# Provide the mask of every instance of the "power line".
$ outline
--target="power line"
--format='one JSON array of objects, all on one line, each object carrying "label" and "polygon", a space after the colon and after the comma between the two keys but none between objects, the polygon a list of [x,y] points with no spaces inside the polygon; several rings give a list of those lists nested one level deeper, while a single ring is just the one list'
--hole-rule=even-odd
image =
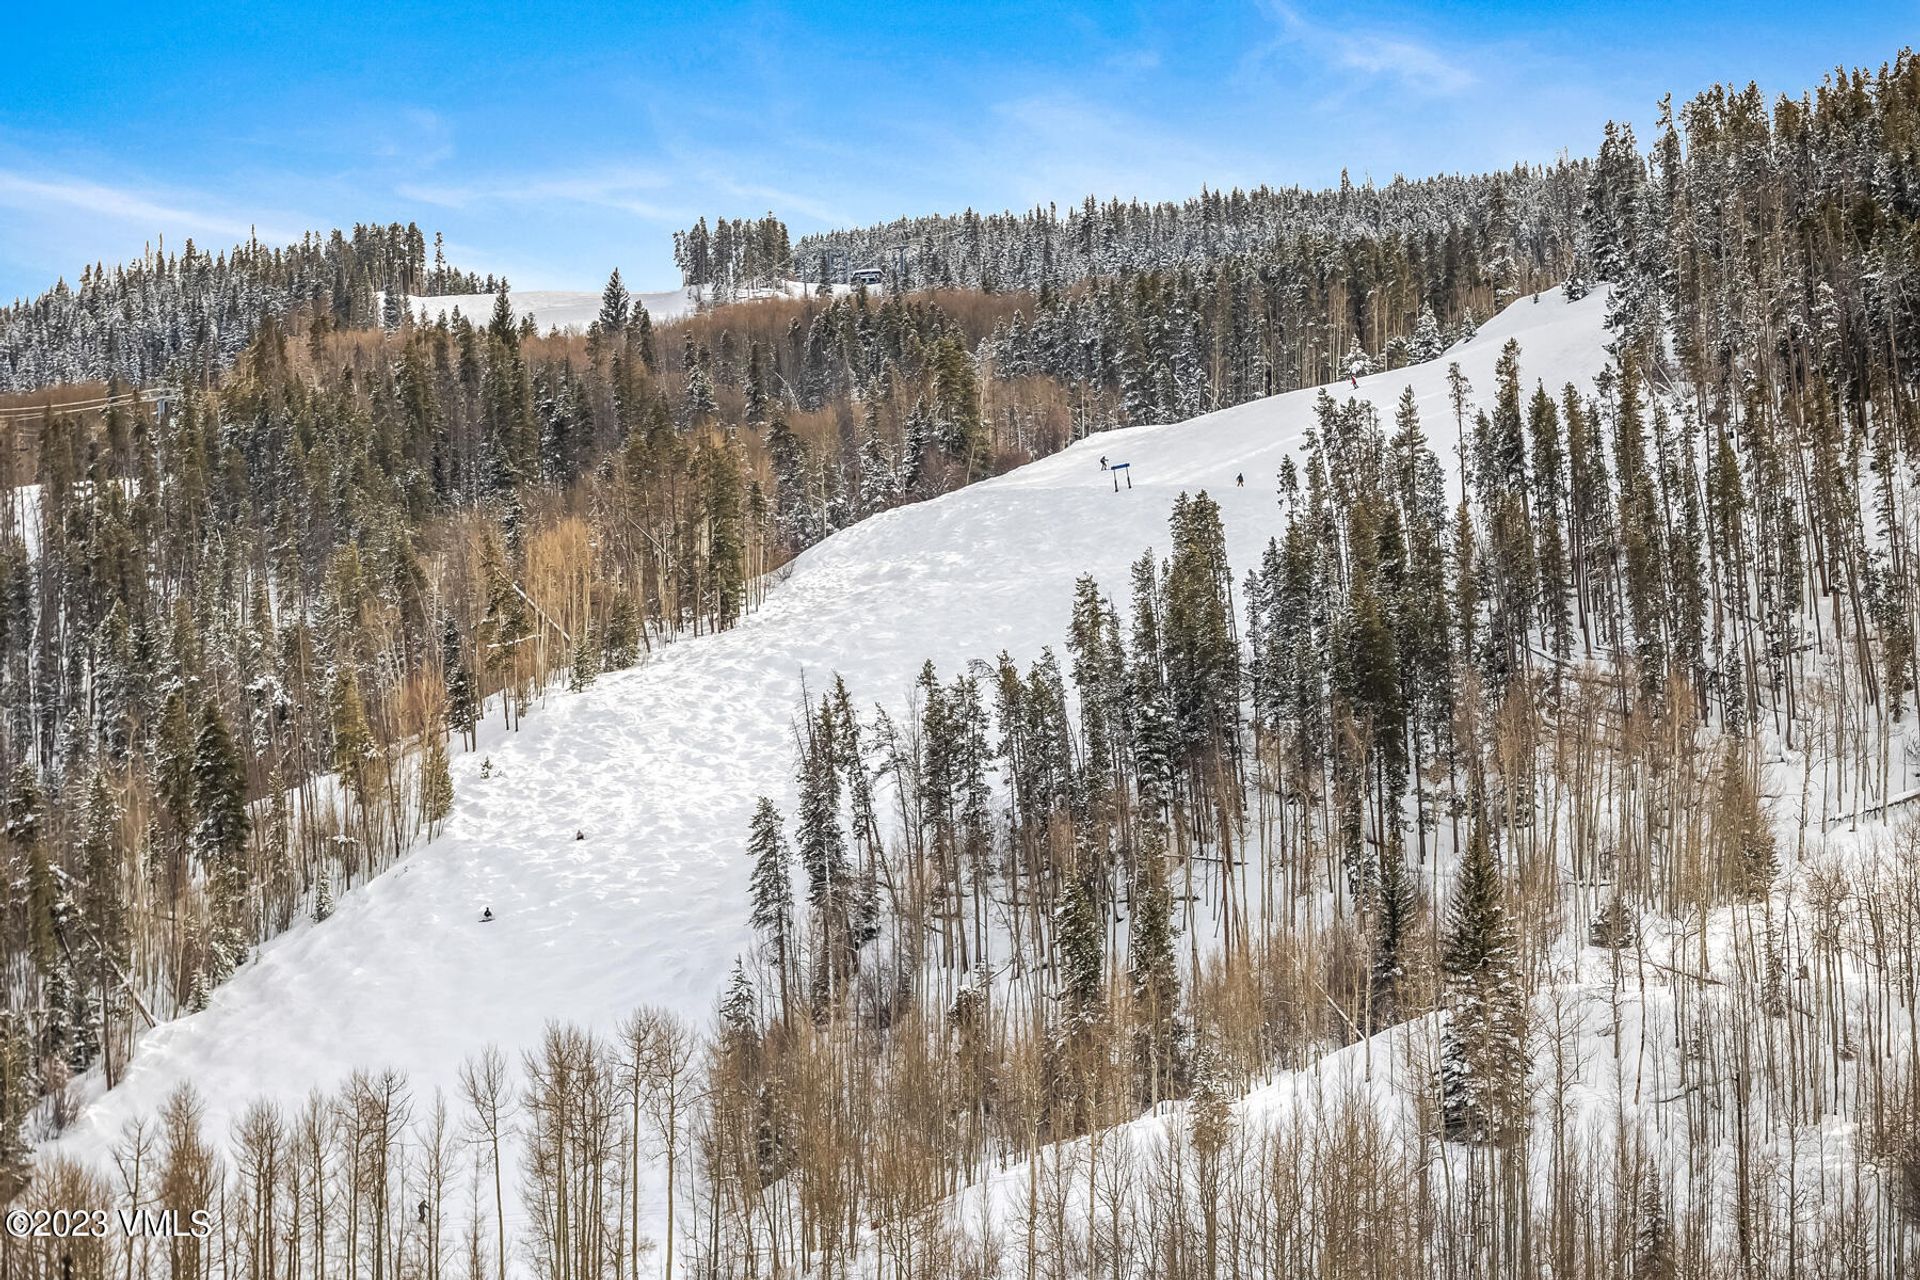
[{"label": "power line", "polygon": [[0,409],[0,421],[15,421],[55,414],[96,411],[126,403],[164,403],[176,397],[169,389],[157,388],[133,392],[121,393],[74,402]]}]

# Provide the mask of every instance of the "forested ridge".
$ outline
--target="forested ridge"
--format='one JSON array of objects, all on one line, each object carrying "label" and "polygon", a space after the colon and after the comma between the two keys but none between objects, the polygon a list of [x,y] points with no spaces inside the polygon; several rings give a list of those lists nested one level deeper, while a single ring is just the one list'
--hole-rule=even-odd
[{"label": "forested ridge", "polygon": [[[30,1143],[62,1123],[75,1073],[120,1071],[142,1027],[196,1006],[262,942],[401,855],[452,806],[446,759],[489,713],[516,719],[560,680],[578,688],[680,636],[735,625],[792,553],[875,511],[956,488],[1113,425],[1179,419],[1285,389],[1435,358],[1491,310],[1554,284],[1608,288],[1613,367],[1591,391],[1528,380],[1525,349],[1508,348],[1491,387],[1455,379],[1447,421],[1323,394],[1309,448],[1274,477],[1278,532],[1258,569],[1236,581],[1207,495],[1185,496],[1126,584],[1082,582],[1061,647],[1024,671],[996,654],[907,690],[834,688],[795,711],[797,813],[765,804],[742,838],[759,946],[737,968],[708,1035],[646,1010],[610,1039],[561,1026],[517,1068],[477,1047],[465,1098],[430,1103],[373,1074],[295,1116],[256,1110],[220,1158],[183,1097],[136,1145],[168,1196],[228,1205],[219,1239],[148,1260],[177,1274],[493,1274],[507,1267],[505,1217],[541,1275],[628,1275],[649,1268],[635,1187],[661,1161],[695,1228],[668,1227],[699,1274],[886,1274],[1893,1275],[1914,1264],[1920,1087],[1915,1071],[1920,884],[1901,794],[1915,705],[1915,255],[1920,252],[1920,67],[1909,54],[1792,99],[1721,87],[1659,112],[1648,145],[1610,125],[1594,159],[1480,177],[899,223],[794,241],[796,276],[829,251],[894,273],[886,293],[752,301],[786,237],[773,219],[682,240],[688,281],[743,300],[655,326],[614,278],[590,333],[543,336],[516,322],[503,284],[491,319],[420,324],[313,294],[328,252],[260,272],[290,304],[235,303],[252,337],[218,356],[219,325],[137,357],[87,350],[70,375],[143,381],[184,352],[220,376],[169,405],[13,424],[0,520],[0,762],[5,763],[6,1019],[0,1026],[0,1171],[8,1192],[64,1200],[150,1195],[65,1167],[31,1180]],[[1578,1039],[1552,1025],[1567,973],[1670,992],[1633,1034],[1665,1037],[1673,1123],[1588,1134],[1554,1100]],[[1398,1026],[1406,1133],[1354,1096],[1245,1124],[1230,1098]],[[1792,1145],[1824,1116],[1852,1125],[1858,1158],[1842,1178]],[[1802,855],[1828,821],[1879,828],[1880,852],[1850,863]],[[1014,1212],[977,1232],[948,1198],[987,1180]],[[1109,1128],[1180,1100],[1171,1138],[1142,1149]],[[353,281],[413,284],[390,257]],[[190,252],[153,287],[211,269]],[[500,1173],[509,1122],[523,1165]]]},{"label": "forested ridge", "polygon": [[269,248],[256,239],[216,254],[188,242],[176,253],[159,244],[137,262],[108,269],[100,263],[83,268],[76,288],[63,279],[42,295],[0,309],[0,392],[25,392],[57,384],[97,381],[144,385],[166,380],[205,381],[226,367],[249,343],[262,322],[302,308],[337,325],[357,327],[379,322],[385,314],[384,298],[480,291],[483,280],[448,267],[438,234],[430,262],[424,235],[415,224],[357,225],[351,233],[309,234],[295,245]]}]

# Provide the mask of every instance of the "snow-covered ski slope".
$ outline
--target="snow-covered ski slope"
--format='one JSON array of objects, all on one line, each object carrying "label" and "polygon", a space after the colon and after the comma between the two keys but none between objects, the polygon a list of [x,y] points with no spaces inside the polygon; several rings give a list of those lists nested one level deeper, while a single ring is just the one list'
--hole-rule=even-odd
[{"label": "snow-covered ski slope", "polygon": [[[1273,474],[1312,424],[1314,388],[1180,422],[1104,433],[1008,475],[862,522],[806,552],[756,614],[734,631],[675,644],[635,669],[605,677],[585,694],[555,696],[508,736],[495,725],[480,751],[455,758],[456,803],[444,834],[384,875],[344,896],[328,922],[297,927],[214,993],[209,1009],[149,1032],[122,1084],[92,1105],[57,1147],[82,1158],[100,1159],[131,1116],[150,1113],[183,1081],[198,1088],[216,1134],[255,1096],[291,1104],[361,1068],[398,1067],[420,1097],[455,1089],[461,1060],[491,1042],[516,1054],[557,1018],[606,1029],[641,1003],[663,1004],[704,1022],[734,957],[747,945],[745,834],[755,797],[764,792],[791,813],[791,721],[804,684],[818,693],[840,671],[860,704],[900,708],[924,659],[949,677],[962,662],[1006,649],[1024,663],[1065,636],[1074,579],[1087,571],[1124,601],[1127,567],[1148,545],[1166,553],[1166,517],[1177,494],[1204,488],[1220,502],[1237,574],[1251,566],[1280,523]],[[1446,365],[1457,360],[1481,397],[1491,398],[1496,356],[1509,337],[1519,339],[1525,384],[1587,383],[1605,365],[1602,292],[1569,305],[1556,291],[1516,303],[1439,361],[1333,388],[1374,402],[1385,417],[1410,384],[1438,453],[1451,455]],[[1130,464],[1134,488],[1116,493],[1100,456]]]},{"label": "snow-covered ski slope", "polygon": [[[554,329],[582,333],[599,317],[603,302],[601,291],[547,290],[510,290],[509,297],[517,319],[531,318],[542,335]],[[415,315],[429,324],[456,311],[471,321],[482,324],[492,315],[495,295],[488,293],[452,295],[410,295],[407,300]],[[700,287],[631,294],[632,303],[644,306],[654,324],[678,319],[697,310],[703,301]],[[776,296],[805,297],[813,288],[803,282],[789,280],[776,287],[748,289],[736,296],[742,301]],[[834,296],[846,296],[852,291],[849,285],[834,285]]]},{"label": "snow-covered ski slope", "polygon": [[[510,290],[509,296],[517,318],[532,317],[538,331],[544,334],[553,329],[583,332],[599,316],[603,300],[601,292],[554,290]],[[475,324],[485,323],[493,311],[495,296],[489,293],[407,297],[414,314],[428,323],[457,311]],[[683,289],[632,295],[657,323],[672,320],[693,311],[699,302],[693,290]]]}]

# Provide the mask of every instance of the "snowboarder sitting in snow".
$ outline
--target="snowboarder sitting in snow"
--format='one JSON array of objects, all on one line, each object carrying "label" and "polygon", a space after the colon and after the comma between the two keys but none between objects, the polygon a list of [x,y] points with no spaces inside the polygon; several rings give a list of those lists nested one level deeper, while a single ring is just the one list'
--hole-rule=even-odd
[{"label": "snowboarder sitting in snow", "polygon": [[494,918],[490,906],[483,908],[483,913],[479,920],[482,922],[491,922]]}]

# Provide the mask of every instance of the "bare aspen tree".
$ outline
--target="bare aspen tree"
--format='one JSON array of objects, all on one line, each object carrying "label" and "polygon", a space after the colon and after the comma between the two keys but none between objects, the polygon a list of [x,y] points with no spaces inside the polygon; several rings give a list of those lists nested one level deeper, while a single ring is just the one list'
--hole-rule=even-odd
[{"label": "bare aspen tree", "polygon": [[495,1256],[496,1280],[505,1280],[507,1272],[506,1208],[503,1182],[502,1149],[514,1100],[506,1059],[496,1048],[489,1047],[476,1059],[468,1059],[461,1067],[460,1087],[468,1112],[469,1140],[483,1149],[492,1186],[493,1214],[495,1225]]},{"label": "bare aspen tree", "polygon": [[645,1007],[631,1015],[623,1030],[623,1039],[635,1049],[634,1072],[641,1090],[641,1109],[661,1149],[665,1168],[665,1226],[663,1279],[671,1280],[673,1268],[676,1195],[687,1116],[697,1099],[697,1070],[699,1042],[691,1027],[669,1011]]}]

